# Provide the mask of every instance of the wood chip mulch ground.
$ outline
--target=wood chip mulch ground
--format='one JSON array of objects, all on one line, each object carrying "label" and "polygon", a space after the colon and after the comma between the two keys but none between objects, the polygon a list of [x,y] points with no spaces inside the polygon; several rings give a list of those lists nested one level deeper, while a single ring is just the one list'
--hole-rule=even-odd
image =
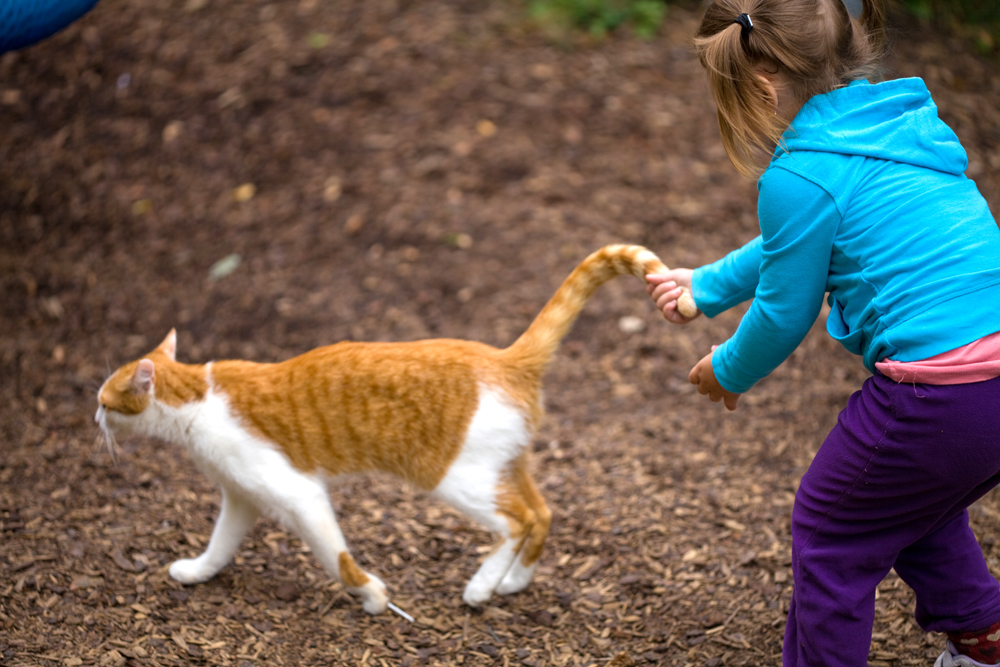
[{"label": "wood chip mulch ground", "polygon": [[[396,604],[416,619],[367,615],[320,567],[303,543],[276,523],[260,520],[233,563],[206,585],[183,587],[166,576],[167,564],[204,548],[220,497],[182,451],[151,441],[125,441],[115,460],[95,440],[95,390],[111,368],[145,353],[177,326],[182,361],[238,357],[273,362],[332,341],[459,337],[505,346],[521,332],[577,261],[606,242],[646,243],[672,265],[696,267],[755,236],[755,186],[737,175],[721,149],[712,105],[690,44],[697,17],[673,6],[657,39],[643,42],[623,32],[596,44],[579,37],[557,42],[525,21],[524,5],[512,2],[357,0],[103,0],[89,16],[49,41],[0,59],[0,663],[8,665],[392,665],[698,665],[777,666],[791,585],[788,521],[798,480],[865,370],[816,326],[801,348],[731,414],[698,396],[685,380],[692,363],[732,332],[742,311],[676,328],[658,317],[639,282],[620,278],[594,296],[545,379],[547,419],[534,445],[536,476],[556,518],[536,579],[529,589],[473,611],[461,604],[462,591],[491,537],[455,512],[386,478],[349,480],[332,491],[336,509],[357,560],[387,581]],[[945,35],[896,17],[892,73],[923,76],[970,154],[970,170],[996,212],[1000,202],[1000,81],[994,65]],[[912,619],[913,593],[892,574],[880,585],[870,665],[932,665],[944,638],[923,633]],[[991,565],[1000,573],[1000,497],[992,494],[972,508],[972,520]]]}]

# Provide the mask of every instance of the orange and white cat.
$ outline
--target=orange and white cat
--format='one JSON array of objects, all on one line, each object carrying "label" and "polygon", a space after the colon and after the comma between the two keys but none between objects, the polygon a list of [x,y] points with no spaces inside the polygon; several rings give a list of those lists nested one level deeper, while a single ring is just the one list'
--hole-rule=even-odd
[{"label": "orange and white cat", "polygon": [[492,595],[518,592],[530,584],[550,526],[551,514],[528,471],[527,453],[542,412],[540,396],[543,369],[590,295],[608,279],[627,272],[640,277],[666,269],[653,253],[640,246],[607,246],[589,256],[573,271],[522,336],[503,351],[480,343],[446,339],[399,343],[344,342],[319,348],[278,364],[223,360],[195,366],[176,362],[176,335],[173,329],[153,352],[120,368],[101,386],[96,420],[110,444],[116,436],[143,435],[185,446],[200,469],[222,488],[222,507],[206,550],[198,558],[173,561],[168,572],[177,581],[191,585],[209,580],[232,559],[241,541],[261,512],[283,523],[306,542],[322,565],[363,601],[364,610],[376,615],[390,604],[385,584],[376,576],[361,569],[350,555],[328,498],[327,483],[337,476],[375,471],[389,472],[449,503],[503,538],[498,548],[487,557],[465,588],[463,599],[471,606],[483,605]]}]

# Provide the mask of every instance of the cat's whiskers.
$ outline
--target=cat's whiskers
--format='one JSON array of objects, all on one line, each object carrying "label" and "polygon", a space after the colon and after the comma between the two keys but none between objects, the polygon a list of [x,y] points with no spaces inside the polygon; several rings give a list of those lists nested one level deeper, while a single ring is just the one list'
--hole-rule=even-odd
[{"label": "cat's whiskers", "polygon": [[117,453],[119,446],[116,439],[111,431],[102,425],[102,427],[95,440],[95,445],[99,448],[107,448],[109,455],[113,463],[117,465],[118,461]]},{"label": "cat's whiskers", "polygon": [[98,423],[99,429],[98,440],[103,440],[103,444],[107,447],[108,452],[113,463],[117,464],[117,453],[119,446],[113,432],[107,424],[107,414],[104,408],[99,408],[98,415]]},{"label": "cat's whiskers", "polygon": [[117,464],[118,460],[118,456],[117,455],[120,448],[115,437],[111,431],[105,431],[105,442],[111,459],[113,463]]}]

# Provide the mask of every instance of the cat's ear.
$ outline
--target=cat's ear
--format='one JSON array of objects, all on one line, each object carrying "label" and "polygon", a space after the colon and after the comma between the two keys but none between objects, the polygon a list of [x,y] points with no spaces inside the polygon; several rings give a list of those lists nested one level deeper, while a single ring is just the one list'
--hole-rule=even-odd
[{"label": "cat's ear", "polygon": [[177,339],[176,330],[172,328],[163,341],[158,347],[157,349],[162,352],[173,361],[176,361],[176,357]]},{"label": "cat's ear", "polygon": [[155,379],[155,364],[150,360],[145,358],[139,361],[131,382],[131,388],[136,394],[141,395],[150,393],[154,385]]}]

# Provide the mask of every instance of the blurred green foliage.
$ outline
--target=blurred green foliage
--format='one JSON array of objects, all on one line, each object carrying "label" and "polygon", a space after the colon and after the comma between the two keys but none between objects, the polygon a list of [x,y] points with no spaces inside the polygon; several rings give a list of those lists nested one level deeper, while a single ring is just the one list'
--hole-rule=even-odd
[{"label": "blurred green foliage", "polygon": [[[637,36],[647,39],[654,37],[666,16],[668,4],[698,5],[696,0],[527,0],[530,17],[549,32],[566,33],[582,30],[598,39],[622,26],[628,25]],[[915,16],[924,21],[933,23],[972,40],[983,54],[1000,54],[1000,0],[900,0],[901,4]]]},{"label": "blurred green foliage", "polygon": [[1000,4],[995,0],[903,0],[903,4],[907,6],[918,16],[925,19],[945,18],[967,24],[974,25],[1000,22]]},{"label": "blurred green foliage", "polygon": [[1000,2],[996,0],[902,0],[902,4],[913,14],[922,20],[947,28],[958,34],[971,39],[982,54],[996,54],[1000,38]]},{"label": "blurred green foliage", "polygon": [[557,30],[582,29],[599,38],[623,25],[629,25],[636,35],[648,39],[654,36],[664,19],[667,9],[665,0],[529,0],[529,10],[531,17],[545,27]]}]

